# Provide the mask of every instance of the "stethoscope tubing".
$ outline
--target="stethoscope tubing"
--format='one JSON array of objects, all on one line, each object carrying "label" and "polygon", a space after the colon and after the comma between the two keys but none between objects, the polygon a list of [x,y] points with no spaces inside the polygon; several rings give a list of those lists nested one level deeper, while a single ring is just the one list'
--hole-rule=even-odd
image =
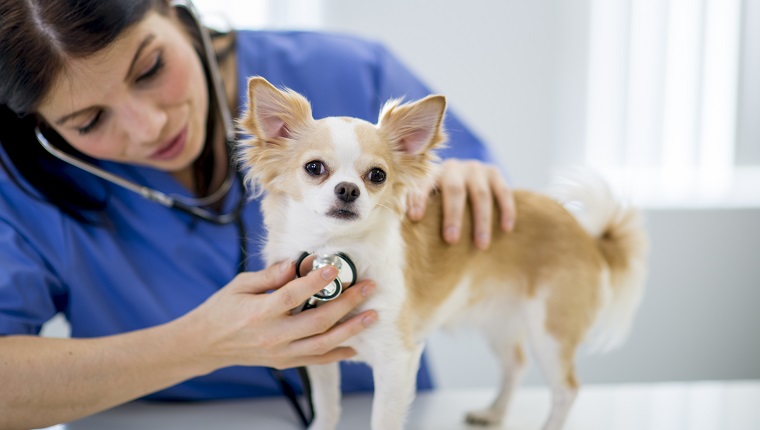
[{"label": "stethoscope tubing", "polygon": [[[236,172],[234,165],[229,166],[231,173],[219,190],[204,198],[197,199],[167,194],[152,188],[140,185],[68,154],[52,145],[37,126],[35,130],[37,139],[44,149],[52,155],[61,160],[109,182],[136,193],[149,200],[170,208],[174,208],[214,224],[223,225],[235,222],[240,215],[241,205],[231,212],[224,214],[215,214],[201,207],[218,199],[222,193],[226,193],[229,189]],[[242,200],[246,196],[241,196]]]}]

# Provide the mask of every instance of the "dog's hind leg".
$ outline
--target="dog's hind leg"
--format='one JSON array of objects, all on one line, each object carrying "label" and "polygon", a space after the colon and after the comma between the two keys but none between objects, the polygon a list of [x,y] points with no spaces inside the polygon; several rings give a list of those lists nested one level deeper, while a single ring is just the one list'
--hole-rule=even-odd
[{"label": "dog's hind leg", "polygon": [[572,405],[578,393],[578,383],[575,373],[574,358],[577,345],[567,338],[560,342],[547,330],[546,315],[546,303],[542,300],[531,300],[525,308],[527,332],[535,359],[552,391],[552,406],[550,415],[542,430],[560,430],[563,426]]},{"label": "dog's hind leg", "polygon": [[523,328],[519,320],[519,315],[514,314],[508,320],[506,324],[502,315],[484,325],[484,332],[501,366],[502,373],[498,396],[488,408],[469,412],[466,416],[466,422],[469,424],[486,426],[499,424],[503,419],[509,406],[514,390],[519,384],[526,368],[526,358],[523,343]]},{"label": "dog's hind leg", "polygon": [[[394,345],[387,345],[380,349],[387,352],[372,362],[375,387],[371,418],[371,430],[402,430],[410,406],[414,398],[416,386],[416,378],[423,347],[421,343],[410,351]],[[387,351],[395,351],[388,355]]]},{"label": "dog's hind leg", "polygon": [[340,385],[340,372],[338,363],[331,363],[329,364],[308,366],[307,369],[312,391],[312,397],[314,409],[314,420],[308,430],[334,430],[337,426],[340,416],[340,402],[341,398]]}]

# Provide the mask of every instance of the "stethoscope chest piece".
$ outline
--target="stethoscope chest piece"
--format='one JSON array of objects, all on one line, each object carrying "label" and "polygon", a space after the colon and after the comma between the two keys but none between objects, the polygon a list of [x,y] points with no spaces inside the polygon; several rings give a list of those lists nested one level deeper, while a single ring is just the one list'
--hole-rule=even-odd
[{"label": "stethoscope chest piece", "polygon": [[[305,306],[307,308],[316,306],[316,301],[330,301],[335,299],[341,295],[343,291],[356,283],[357,277],[357,272],[353,261],[345,254],[340,252],[335,254],[316,254],[311,265],[311,270],[319,269],[328,265],[332,265],[338,269],[338,275],[335,280],[328,284],[321,290],[312,296]],[[296,275],[301,278],[301,266],[305,259],[313,255],[305,251],[296,262]]]}]

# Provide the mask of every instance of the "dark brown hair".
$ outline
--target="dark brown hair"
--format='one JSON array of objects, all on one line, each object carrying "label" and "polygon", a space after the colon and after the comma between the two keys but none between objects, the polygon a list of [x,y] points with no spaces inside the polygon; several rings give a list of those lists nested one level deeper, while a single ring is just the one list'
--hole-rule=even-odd
[{"label": "dark brown hair", "polygon": [[[105,207],[105,199],[78,185],[76,180],[69,174],[72,168],[46,152],[36,140],[34,129],[41,122],[34,111],[50,89],[52,82],[64,68],[67,58],[84,58],[106,48],[128,29],[140,21],[152,10],[167,15],[170,11],[169,0],[3,0],[0,4],[0,104],[0,143],[18,174],[44,199],[80,221],[90,220]],[[46,130],[45,135],[56,147],[86,161],[97,164],[94,160],[77,151],[51,130]],[[206,145],[200,159],[209,170],[213,162],[209,163],[210,145]],[[11,167],[0,156],[0,163],[12,179],[16,177]],[[213,121],[213,109],[217,107],[210,100],[209,111],[209,126]],[[211,174],[206,172],[195,176],[204,179]],[[29,192],[19,180],[14,179],[18,186]]]}]

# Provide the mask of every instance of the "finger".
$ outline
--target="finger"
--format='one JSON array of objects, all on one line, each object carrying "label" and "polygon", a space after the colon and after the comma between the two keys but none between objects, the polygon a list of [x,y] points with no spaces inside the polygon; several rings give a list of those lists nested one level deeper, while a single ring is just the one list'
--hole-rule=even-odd
[{"label": "finger", "polygon": [[440,185],[442,194],[443,212],[443,237],[446,242],[451,243],[455,243],[459,240],[461,232],[461,225],[466,203],[466,194],[465,181],[463,175],[459,169],[450,169],[442,176]]},{"label": "finger", "polygon": [[369,327],[377,321],[378,317],[377,312],[373,310],[367,310],[333,327],[329,330],[321,334],[298,340],[291,343],[288,348],[293,355],[320,355],[325,354],[342,344],[352,337]]},{"label": "finger", "polygon": [[318,355],[310,355],[295,357],[292,358],[283,363],[274,364],[270,366],[281,370],[283,369],[306,366],[311,365],[324,364],[336,362],[349,359],[356,355],[356,351],[349,347],[338,347],[324,354]]},{"label": "finger", "polygon": [[353,348],[347,347],[338,347],[328,352],[328,353],[316,356],[306,357],[307,363],[302,365],[321,364],[325,364],[348,359],[355,356],[356,352]]},{"label": "finger", "polygon": [[274,264],[260,271],[254,272],[244,272],[236,276],[231,285],[240,292],[257,294],[262,293],[279,288],[292,279],[295,275],[294,262],[290,261],[285,261],[280,263]]},{"label": "finger", "polygon": [[487,176],[472,170],[473,174],[469,175],[467,186],[472,212],[474,241],[477,248],[482,249],[486,249],[490,244],[492,232],[493,204],[493,198],[492,193]]},{"label": "finger", "polygon": [[343,294],[339,298],[320,305],[318,308],[302,312],[289,319],[287,328],[289,337],[295,339],[304,338],[326,332],[375,291],[375,284],[369,281],[365,281],[350,288]]},{"label": "finger", "polygon": [[513,192],[497,169],[491,169],[489,172],[489,181],[500,211],[500,225],[502,229],[507,232],[513,231],[517,215]]},{"label": "finger", "polygon": [[310,271],[307,275],[289,282],[273,292],[268,296],[269,310],[277,314],[287,312],[303,303],[335,279],[338,274],[338,269],[331,265],[328,265],[317,270]]},{"label": "finger", "polygon": [[407,203],[408,207],[407,212],[409,219],[413,221],[420,221],[424,217],[427,200],[429,192],[412,191],[408,194]]},{"label": "finger", "polygon": [[428,199],[435,185],[435,181],[428,180],[418,189],[410,191],[407,201],[408,207],[407,214],[412,221],[419,221],[424,217],[426,210]]},{"label": "finger", "polygon": [[297,277],[301,277],[313,270],[313,261],[317,258],[317,254],[313,254],[307,256],[302,259],[299,268],[298,266]]}]

